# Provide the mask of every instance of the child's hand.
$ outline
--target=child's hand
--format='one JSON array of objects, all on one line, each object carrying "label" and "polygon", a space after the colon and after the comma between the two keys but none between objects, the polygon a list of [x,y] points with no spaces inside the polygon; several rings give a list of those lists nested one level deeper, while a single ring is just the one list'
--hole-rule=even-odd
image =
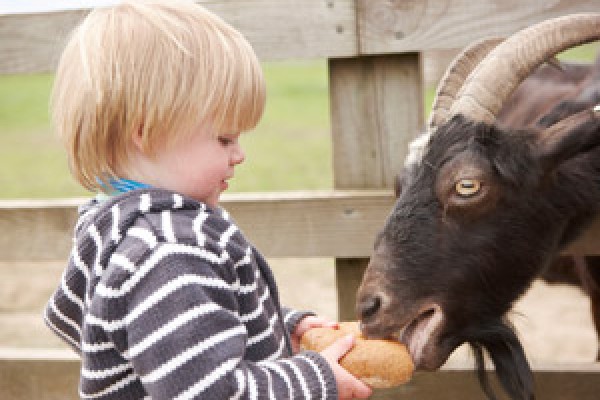
[{"label": "child's hand", "polygon": [[372,389],[347,371],[339,365],[339,359],[345,355],[354,345],[355,339],[353,335],[349,335],[338,340],[324,350],[320,353],[328,362],[333,371],[337,386],[339,399],[364,399],[369,397],[372,393]]},{"label": "child's hand", "polygon": [[335,329],[339,329],[339,324],[336,322],[330,321],[318,316],[307,316],[300,320],[291,336],[293,352],[296,353],[300,350],[300,341],[303,334],[310,329],[320,327],[327,327]]}]

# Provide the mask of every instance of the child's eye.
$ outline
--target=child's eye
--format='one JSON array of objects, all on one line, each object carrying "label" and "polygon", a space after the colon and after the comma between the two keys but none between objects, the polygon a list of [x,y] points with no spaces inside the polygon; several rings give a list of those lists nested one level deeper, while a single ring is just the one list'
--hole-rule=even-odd
[{"label": "child's eye", "polygon": [[218,137],[218,140],[221,145],[226,146],[232,143],[233,141],[232,139],[225,137]]}]

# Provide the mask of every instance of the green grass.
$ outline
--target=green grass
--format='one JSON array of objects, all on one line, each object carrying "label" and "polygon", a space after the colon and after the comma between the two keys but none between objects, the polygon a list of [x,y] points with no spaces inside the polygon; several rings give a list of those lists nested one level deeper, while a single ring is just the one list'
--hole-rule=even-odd
[{"label": "green grass", "polygon": [[[329,134],[329,110],[326,65],[324,61],[290,62],[269,63],[264,65],[268,93],[266,110],[262,121],[254,131],[244,134],[242,140],[246,153],[246,162],[237,168],[236,177],[232,182],[230,191],[272,191],[328,188],[332,186],[331,149]],[[84,196],[88,193],[80,188],[71,177],[61,145],[51,129],[48,114],[48,102],[53,76],[46,75],[0,76],[0,194],[0,198],[47,198]]]},{"label": "green grass", "polygon": [[[325,60],[305,62],[281,62],[264,64],[268,92],[267,105],[263,119],[255,131],[243,135],[242,142],[246,152],[246,162],[238,167],[230,191],[270,191],[332,188],[332,166],[327,71]],[[49,198],[83,196],[88,194],[71,179],[61,145],[51,130],[48,114],[48,100],[53,77],[49,74],[0,76],[0,198]],[[581,61],[592,61],[599,44],[584,45],[561,54],[560,58]],[[425,92],[425,110],[427,116],[434,92],[433,87]]]},{"label": "green grass", "polygon": [[600,49],[600,42],[595,42],[576,47],[566,51],[560,54],[558,58],[565,60],[569,60],[577,62],[592,62],[595,58],[598,53],[598,49]]},{"label": "green grass", "polygon": [[267,83],[267,104],[264,116],[256,130],[242,135],[242,141],[246,154],[246,162],[237,168],[236,175],[231,187],[232,191],[272,191],[328,188],[332,187],[332,167],[329,131],[330,122],[326,62],[301,62],[269,63],[264,65],[265,76]]},{"label": "green grass", "polygon": [[37,128],[48,126],[49,122],[48,103],[48,98],[52,82],[52,76],[48,74],[41,74],[39,75],[14,75],[0,76],[0,88],[2,88],[0,95],[0,124],[2,131],[9,130],[16,130],[39,129]]},{"label": "green grass", "polygon": [[81,196],[85,192],[78,187],[70,177],[62,149],[56,137],[51,133],[48,106],[49,95],[52,83],[52,75],[46,74],[37,75],[18,75],[0,76],[0,198]]}]

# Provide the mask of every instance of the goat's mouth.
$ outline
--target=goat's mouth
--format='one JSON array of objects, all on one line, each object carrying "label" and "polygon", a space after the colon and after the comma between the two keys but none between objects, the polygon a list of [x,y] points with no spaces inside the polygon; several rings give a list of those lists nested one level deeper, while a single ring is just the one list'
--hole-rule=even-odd
[{"label": "goat's mouth", "polygon": [[361,329],[366,337],[395,340],[400,342],[406,346],[417,369],[428,370],[438,369],[447,359],[453,349],[440,339],[444,328],[444,314],[440,305],[436,303],[428,303],[417,309],[413,316],[398,318],[391,313],[369,321],[361,320]]},{"label": "goat's mouth", "polygon": [[396,338],[408,348],[414,363],[417,368],[421,369],[432,370],[440,367],[447,357],[440,353],[441,348],[438,348],[439,337],[442,329],[444,317],[441,307],[435,303],[420,310],[415,317],[411,320],[397,333]]}]

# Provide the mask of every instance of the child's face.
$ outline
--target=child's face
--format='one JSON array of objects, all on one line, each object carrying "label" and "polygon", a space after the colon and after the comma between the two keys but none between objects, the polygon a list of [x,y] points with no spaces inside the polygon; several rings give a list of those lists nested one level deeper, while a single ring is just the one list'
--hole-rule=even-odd
[{"label": "child's face", "polygon": [[227,180],[231,179],[234,175],[234,167],[244,161],[245,155],[239,144],[239,133],[223,134],[215,135],[210,125],[203,125],[196,128],[190,137],[177,141],[170,146],[160,149],[152,162],[152,185],[175,191],[215,207],[219,200],[220,194],[228,188]]}]

